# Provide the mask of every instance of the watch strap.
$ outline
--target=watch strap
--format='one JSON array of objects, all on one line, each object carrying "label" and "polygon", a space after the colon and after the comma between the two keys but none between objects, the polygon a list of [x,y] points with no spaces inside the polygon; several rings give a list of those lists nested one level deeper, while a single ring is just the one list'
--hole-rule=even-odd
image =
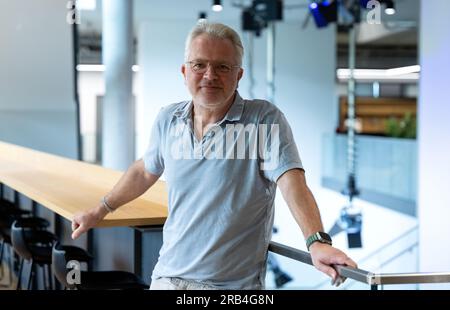
[{"label": "watch strap", "polygon": [[310,246],[315,242],[319,242],[327,244],[332,245],[331,237],[327,234],[323,232],[317,232],[308,237],[306,241],[306,245],[309,252],[309,250]]}]

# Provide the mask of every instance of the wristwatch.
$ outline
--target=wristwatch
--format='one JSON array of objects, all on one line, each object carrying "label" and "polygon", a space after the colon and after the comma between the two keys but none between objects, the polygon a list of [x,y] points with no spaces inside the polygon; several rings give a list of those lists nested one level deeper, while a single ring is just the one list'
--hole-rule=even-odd
[{"label": "wristwatch", "polygon": [[308,237],[306,241],[306,245],[309,252],[309,250],[310,246],[316,241],[327,244],[332,245],[332,240],[331,238],[327,233],[323,232],[317,232]]}]

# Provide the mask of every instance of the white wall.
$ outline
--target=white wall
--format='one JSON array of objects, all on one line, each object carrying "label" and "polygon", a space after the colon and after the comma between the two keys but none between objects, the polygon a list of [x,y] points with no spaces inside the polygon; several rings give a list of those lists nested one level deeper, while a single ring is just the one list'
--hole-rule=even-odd
[{"label": "white wall", "polygon": [[65,1],[53,0],[44,0],[34,1],[18,0],[14,1],[0,0],[0,135],[1,140],[65,156],[75,157],[77,152],[76,137],[76,118],[74,98],[72,37],[71,26],[66,21],[67,10]]},{"label": "white wall", "polygon": [[[97,101],[98,97],[103,97],[105,93],[105,89],[104,72],[98,71],[80,71],[78,74],[78,92],[80,104],[80,129],[83,140],[83,159],[90,162],[94,162],[96,158],[96,146],[97,124]],[[139,72],[133,72],[132,95],[139,98],[137,87],[139,79]]]},{"label": "white wall", "polygon": [[[306,172],[308,183],[314,191],[320,187],[322,149],[322,140],[323,134],[333,132],[336,126],[337,112],[337,100],[335,96],[335,82],[336,52],[335,27],[329,27],[323,30],[317,30],[313,24],[308,29],[302,30],[299,24],[280,24],[277,37],[276,86],[276,103],[285,114],[291,125]],[[261,83],[264,79],[258,78]]]},{"label": "white wall", "polygon": [[[88,134],[95,134],[97,129],[96,126],[96,112],[97,97],[101,97],[104,96],[105,90],[105,85],[103,72],[93,71],[82,71],[78,73],[78,92],[81,104],[80,111],[80,116],[82,121],[80,130],[83,135]],[[132,92],[133,96],[137,96],[137,89],[139,72],[133,72],[133,87]]]},{"label": "white wall", "polygon": [[[449,190],[450,178],[450,98],[450,76],[450,0],[422,0],[421,15],[420,54],[420,63],[422,67],[420,86],[418,143],[419,147],[418,206],[420,225],[420,269],[425,272],[432,271],[443,271],[450,272],[450,246],[447,240],[450,235],[450,194]],[[438,287],[450,288],[450,285],[442,285]]]},{"label": "white wall", "polygon": [[[307,173],[309,185],[316,189],[320,186],[321,164],[321,141],[322,133],[334,131],[337,109],[335,102],[335,30],[333,26],[323,30],[317,30],[314,25],[303,31],[298,23],[278,23],[277,27],[276,44],[276,91],[275,102],[285,114],[291,124]],[[140,25],[138,39],[138,63],[140,67],[140,75],[138,105],[138,156],[141,156],[147,147],[151,125],[157,112],[161,106],[191,98],[185,87],[180,70],[183,59],[185,37],[194,24],[196,20],[160,21],[146,21]],[[255,97],[264,98],[266,92],[265,83],[266,41],[265,33],[259,38],[254,40],[254,75],[256,80]],[[248,98],[248,79],[245,74],[239,86],[239,91],[244,98]],[[240,20],[224,22],[240,31]],[[240,33],[246,46],[247,34]]]},{"label": "white wall", "polygon": [[151,128],[155,117],[161,107],[176,102],[187,99],[189,94],[185,88],[180,69],[183,60],[185,35],[193,24],[185,21],[144,21],[139,27],[138,36],[138,58],[137,62],[140,68],[139,74],[140,76],[137,87],[139,95],[137,99],[137,149],[136,156],[141,157],[148,145]]}]

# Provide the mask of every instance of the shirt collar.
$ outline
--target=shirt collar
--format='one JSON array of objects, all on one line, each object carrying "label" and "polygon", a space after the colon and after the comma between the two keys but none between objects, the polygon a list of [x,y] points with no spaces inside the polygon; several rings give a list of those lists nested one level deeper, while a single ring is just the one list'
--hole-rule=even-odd
[{"label": "shirt collar", "polygon": [[192,116],[192,108],[193,104],[192,100],[184,102],[182,105],[181,105],[174,111],[174,115],[179,118],[182,119],[186,120],[191,118]]},{"label": "shirt collar", "polygon": [[224,118],[224,120],[233,121],[239,121],[241,118],[243,113],[244,107],[244,100],[236,90],[236,95],[233,103]]},{"label": "shirt collar", "polygon": [[[223,120],[234,121],[239,121],[242,116],[244,108],[244,100],[236,90],[234,101]],[[187,101],[175,110],[174,115],[179,118],[186,120],[192,118],[193,101],[191,100]]]}]

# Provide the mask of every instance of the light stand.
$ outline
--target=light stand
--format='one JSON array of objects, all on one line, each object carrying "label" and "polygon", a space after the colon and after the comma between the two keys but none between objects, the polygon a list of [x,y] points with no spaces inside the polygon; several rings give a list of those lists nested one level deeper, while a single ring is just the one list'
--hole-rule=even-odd
[{"label": "light stand", "polygon": [[342,231],[346,231],[348,242],[348,248],[357,248],[362,247],[361,233],[362,223],[362,215],[360,209],[353,205],[353,198],[359,194],[356,184],[356,151],[355,126],[356,122],[355,113],[355,80],[354,75],[356,51],[356,36],[355,23],[349,27],[349,63],[350,75],[348,82],[347,135],[347,184],[342,193],[348,197],[348,204],[342,208],[338,219],[329,232],[330,235],[334,235]]}]

